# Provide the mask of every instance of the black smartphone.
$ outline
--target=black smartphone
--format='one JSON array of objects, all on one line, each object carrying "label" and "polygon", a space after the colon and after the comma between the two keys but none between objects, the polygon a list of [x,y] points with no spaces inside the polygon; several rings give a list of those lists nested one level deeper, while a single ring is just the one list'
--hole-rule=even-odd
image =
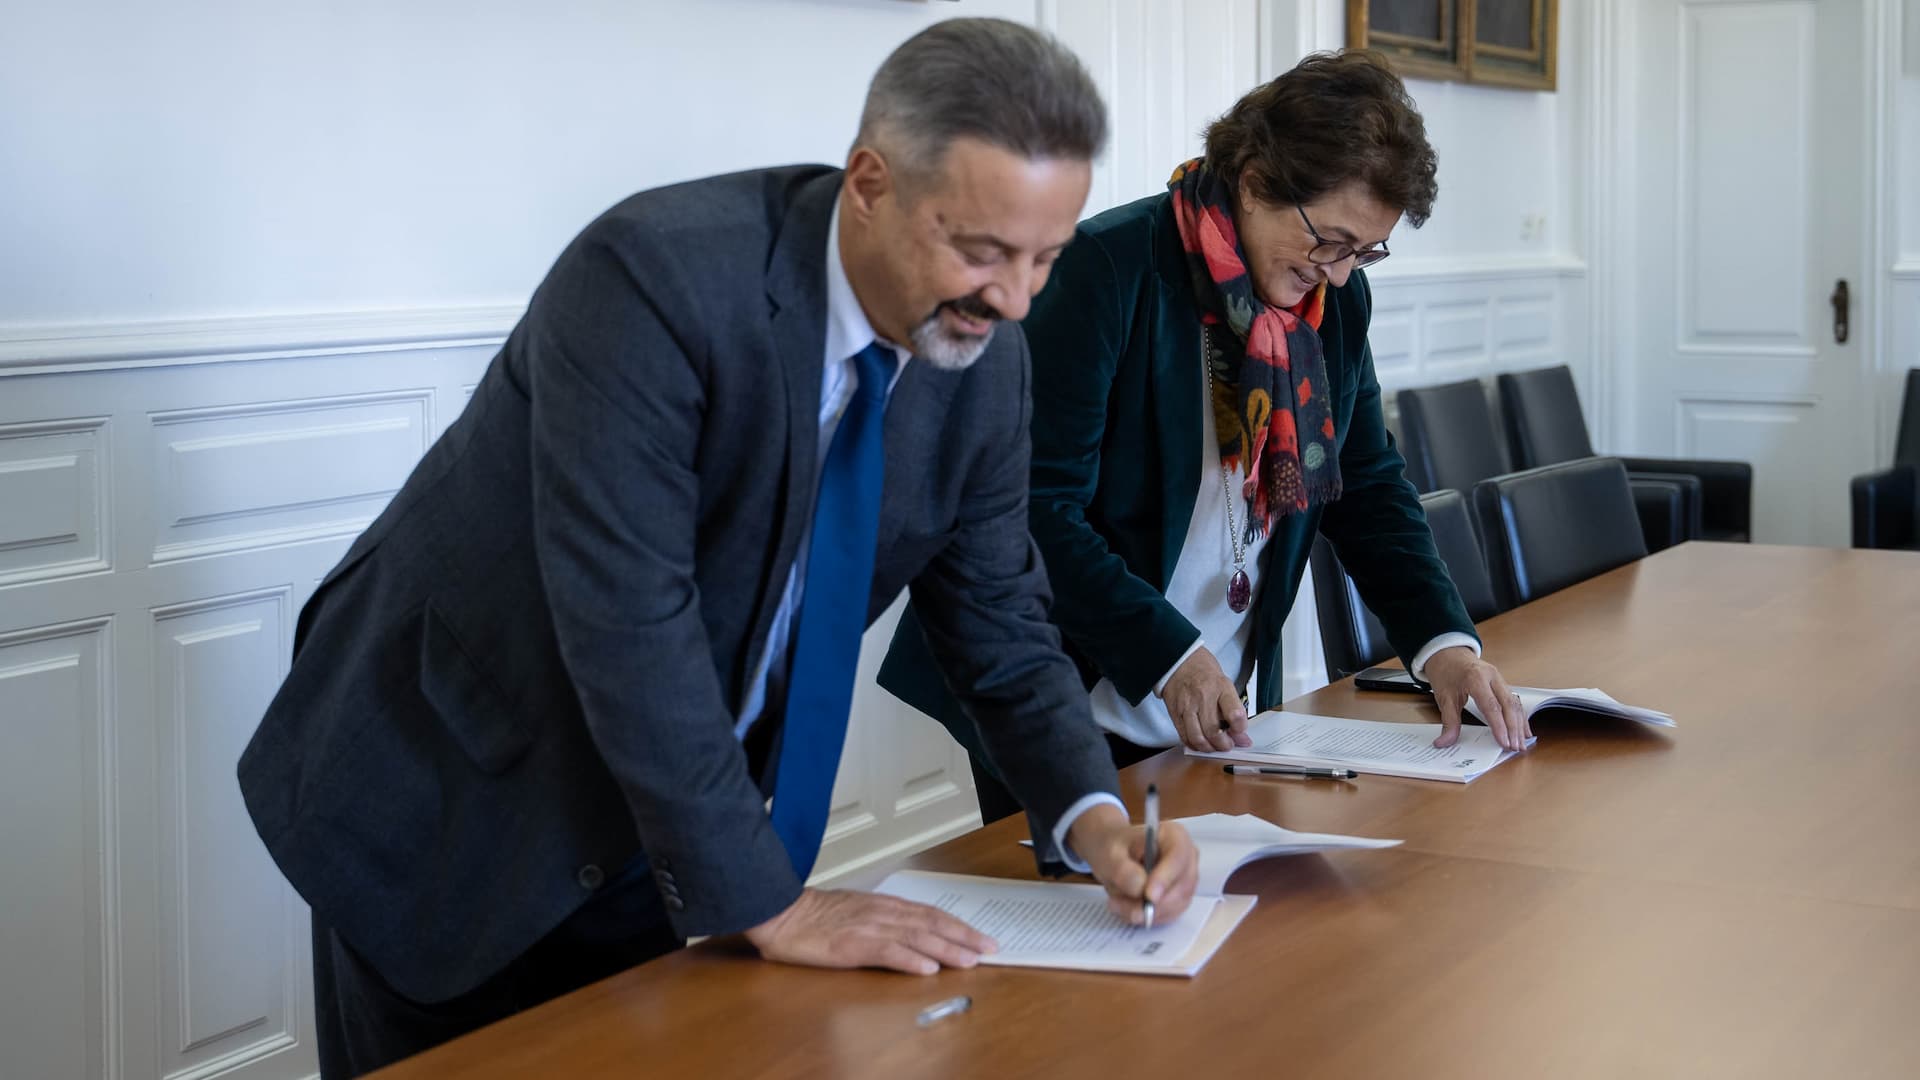
[{"label": "black smartphone", "polygon": [[1418,694],[1431,693],[1427,686],[1415,680],[1407,670],[1397,667],[1375,666],[1360,671],[1354,677],[1356,689]]}]

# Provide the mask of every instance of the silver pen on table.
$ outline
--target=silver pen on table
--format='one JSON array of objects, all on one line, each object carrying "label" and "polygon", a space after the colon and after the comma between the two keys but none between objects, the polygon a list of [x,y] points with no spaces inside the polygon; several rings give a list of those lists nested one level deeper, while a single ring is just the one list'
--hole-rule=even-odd
[{"label": "silver pen on table", "polygon": [[[1157,860],[1158,850],[1159,804],[1157,785],[1149,784],[1146,793],[1146,813],[1144,863],[1149,883]],[[1144,909],[1146,929],[1152,929],[1155,916],[1154,903],[1146,899]]]},{"label": "silver pen on table", "polygon": [[1358,775],[1354,770],[1343,768],[1325,768],[1298,766],[1267,766],[1230,764],[1222,767],[1228,775],[1267,775],[1314,779],[1352,779]]},{"label": "silver pen on table", "polygon": [[922,1010],[917,1016],[917,1024],[923,1027],[931,1025],[942,1019],[968,1011],[972,1004],[970,996],[961,995],[938,1002]]}]

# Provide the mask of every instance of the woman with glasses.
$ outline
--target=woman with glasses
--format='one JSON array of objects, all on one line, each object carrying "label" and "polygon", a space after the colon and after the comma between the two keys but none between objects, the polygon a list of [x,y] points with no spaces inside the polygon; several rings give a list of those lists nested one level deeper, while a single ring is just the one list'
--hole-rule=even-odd
[{"label": "woman with glasses", "polygon": [[[1396,223],[1424,224],[1436,195],[1436,158],[1405,87],[1373,53],[1317,54],[1246,96],[1205,131],[1205,155],[1174,168],[1167,190],[1084,221],[1023,324],[1032,352],[1033,395],[1030,524],[1056,593],[1052,615],[1089,686],[1095,713],[1122,765],[1179,743],[1201,750],[1247,746],[1244,693],[1255,670],[1261,709],[1279,705],[1281,626],[1295,598],[1316,532],[1326,534],[1409,669],[1432,685],[1445,723],[1439,746],[1457,740],[1461,706],[1471,696],[1503,746],[1519,747],[1528,729],[1499,673],[1486,661],[1386,429],[1367,337],[1371,298],[1363,268],[1384,259]],[[881,674],[882,685],[942,721],[971,752],[987,821],[1018,810],[981,754],[972,726],[946,693],[909,609]]]}]

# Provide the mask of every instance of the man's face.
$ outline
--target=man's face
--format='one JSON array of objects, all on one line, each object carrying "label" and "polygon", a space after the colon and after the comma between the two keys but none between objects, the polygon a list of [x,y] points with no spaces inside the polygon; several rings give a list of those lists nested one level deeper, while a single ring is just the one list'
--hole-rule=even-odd
[{"label": "man's face", "polygon": [[[975,139],[961,138],[952,143],[931,176],[907,177],[889,169],[876,152],[861,147],[850,159],[843,215],[842,251],[849,253],[848,272],[870,321],[885,338],[912,346],[914,355],[944,369],[964,368],[980,356],[1000,321],[1023,319],[1060,252],[1071,239],[1090,186],[1091,169],[1086,161],[1034,160]],[[858,245],[849,243],[848,225],[858,232]]]}]

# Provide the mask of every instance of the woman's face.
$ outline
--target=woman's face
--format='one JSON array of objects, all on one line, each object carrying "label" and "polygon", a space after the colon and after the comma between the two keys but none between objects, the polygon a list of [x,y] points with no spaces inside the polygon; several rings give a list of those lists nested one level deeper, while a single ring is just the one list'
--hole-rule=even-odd
[{"label": "woman's face", "polygon": [[1325,279],[1337,287],[1345,284],[1354,266],[1353,256],[1318,266],[1308,256],[1322,240],[1362,249],[1386,241],[1400,217],[1400,211],[1381,202],[1362,181],[1352,180],[1335,187],[1316,200],[1298,207],[1289,203],[1265,203],[1254,196],[1243,178],[1236,198],[1235,223],[1254,287],[1264,304],[1275,307],[1292,307]]}]

